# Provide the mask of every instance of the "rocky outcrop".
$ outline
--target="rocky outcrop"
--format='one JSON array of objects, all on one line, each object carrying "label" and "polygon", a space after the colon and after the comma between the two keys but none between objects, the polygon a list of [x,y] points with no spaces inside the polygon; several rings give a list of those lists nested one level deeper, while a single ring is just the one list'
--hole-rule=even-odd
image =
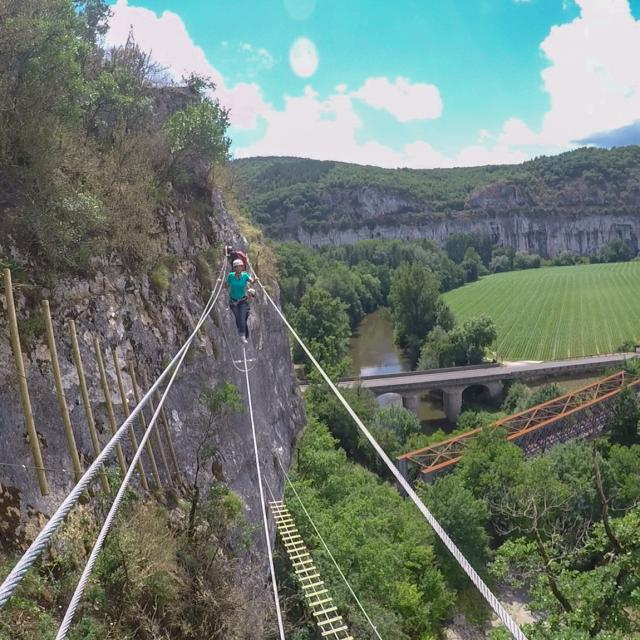
[{"label": "rocky outcrop", "polygon": [[301,227],[296,230],[296,239],[309,246],[320,246],[350,244],[359,240],[380,238],[408,240],[431,239],[442,245],[451,234],[476,232],[489,236],[495,244],[550,257],[566,251],[582,255],[593,255],[610,240],[618,237],[624,239],[634,251],[638,251],[640,235],[640,214],[564,214],[560,215],[542,214],[533,216],[512,211],[498,212],[474,211],[472,215],[466,212],[444,215],[433,215],[410,224],[381,221],[351,228],[334,228],[327,231],[308,231]]},{"label": "rocky outcrop", "polygon": [[[161,372],[191,332],[209,295],[209,287],[196,267],[204,252],[215,255],[216,275],[222,263],[223,240],[242,246],[246,243],[220,202],[210,216],[190,216],[175,208],[163,212],[161,234],[168,256],[174,256],[168,290],[157,292],[146,275],[132,274],[115,259],[98,263],[92,277],[69,277],[58,281],[53,289],[37,292],[51,303],[65,389],[77,442],[85,466],[94,458],[83,410],[77,376],[72,362],[66,322],[73,318],[76,323],[101,442],[106,442],[110,434],[92,341],[97,335],[104,345],[112,398],[120,422],[124,418],[109,348],[116,347],[121,358],[134,358],[154,376]],[[34,414],[51,492],[43,498],[38,489],[18,394],[5,313],[0,315],[0,517],[0,537],[8,541],[15,532],[20,533],[19,518],[37,512],[50,516],[73,484],[72,469],[56,400],[49,354],[44,335],[36,329],[23,332],[23,348]],[[272,455],[275,449],[288,466],[295,440],[304,420],[303,409],[292,366],[288,334],[280,319],[259,293],[251,311],[249,348],[253,400],[264,478],[275,494],[281,497],[284,483]],[[167,407],[181,471],[188,480],[193,476],[197,443],[207,422],[199,400],[202,390],[228,380],[237,386],[246,405],[245,379],[236,361],[243,354],[223,292],[211,317],[204,326],[168,398]],[[243,497],[249,522],[259,522],[260,512],[250,421],[247,411],[219,420],[215,425],[214,444],[218,451],[217,462],[204,471],[207,476],[215,475]],[[16,287],[16,298],[22,327],[39,327],[33,288]],[[127,458],[131,456],[128,437],[124,441]],[[264,546],[264,538],[256,534],[256,546]],[[132,383],[125,372],[125,385],[130,392]],[[16,251],[4,245],[5,256]],[[0,299],[6,310],[4,295]]]},{"label": "rocky outcrop", "polygon": [[633,251],[638,251],[640,234],[640,146],[612,150],[580,149],[559,156],[543,157],[518,165],[424,170],[390,169],[290,158],[252,158],[235,161],[238,190],[243,202],[268,235],[280,240],[294,239],[313,246],[344,244],[371,238],[406,239],[430,239],[442,244],[453,233],[482,233],[498,245],[536,253],[546,258],[568,251],[584,255],[596,254],[611,239],[622,238]]}]

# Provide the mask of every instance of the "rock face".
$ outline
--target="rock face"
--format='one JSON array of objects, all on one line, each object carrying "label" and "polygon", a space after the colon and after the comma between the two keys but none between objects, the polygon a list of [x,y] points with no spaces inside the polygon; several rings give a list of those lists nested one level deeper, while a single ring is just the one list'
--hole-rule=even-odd
[{"label": "rock face", "polygon": [[468,212],[443,215],[434,215],[410,224],[394,223],[390,220],[373,219],[365,225],[351,228],[334,228],[327,231],[310,232],[301,227],[296,228],[294,237],[302,243],[311,246],[320,246],[350,244],[360,240],[377,238],[409,240],[430,239],[442,244],[451,234],[476,232],[489,236],[495,244],[549,257],[568,251],[581,255],[591,255],[597,253],[601,247],[614,238],[623,238],[634,251],[638,252],[640,235],[640,214],[600,214],[581,213],[556,215],[544,214],[533,216],[512,211],[497,212],[474,211],[472,215]]},{"label": "rock face", "polygon": [[[155,379],[191,333],[208,299],[210,288],[197,273],[198,260],[206,250],[215,255],[214,280],[222,274],[224,241],[239,246],[246,244],[220,202],[214,216],[194,220],[177,209],[164,212],[162,234],[168,256],[173,256],[169,288],[156,292],[146,275],[133,277],[116,261],[99,263],[95,277],[61,279],[52,291],[44,291],[41,296],[50,300],[65,392],[84,469],[94,457],[81,399],[77,374],[73,365],[66,322],[75,319],[91,398],[102,445],[109,439],[110,431],[92,341],[97,335],[102,342],[112,398],[119,424],[124,420],[110,349],[116,347],[120,360],[133,359]],[[24,327],[36,326],[37,311],[27,288],[16,288],[16,301],[23,334],[23,350],[34,415],[51,494],[40,496],[25,428],[8,334],[6,313],[0,315],[0,524],[0,540],[7,542],[21,534],[20,519],[29,513],[51,514],[73,485],[72,468],[55,394],[49,351],[41,331],[24,331]],[[283,496],[283,479],[272,454],[275,449],[288,467],[295,441],[304,421],[301,398],[295,380],[286,328],[260,292],[251,309],[249,342],[250,376],[263,476],[276,496]],[[242,350],[223,290],[209,321],[202,328],[167,400],[170,428],[182,475],[188,481],[193,478],[197,446],[208,423],[199,399],[202,390],[227,380],[237,385],[246,407],[246,382],[241,367]],[[213,442],[219,454],[215,464],[209,463],[204,476],[221,478],[244,499],[248,521],[261,522],[259,497],[249,416],[246,412],[228,417],[214,423]],[[123,368],[124,382],[133,406],[131,379]],[[123,439],[127,459],[131,457],[130,440]],[[264,547],[264,537],[256,533],[256,545]],[[152,478],[145,454],[146,475]],[[138,439],[142,428],[136,423]],[[6,311],[4,294],[0,299]]]},{"label": "rock face", "polygon": [[243,203],[269,236],[282,240],[297,240],[312,246],[345,244],[371,238],[406,239],[429,239],[441,243],[454,233],[480,233],[492,239],[495,244],[537,253],[546,258],[568,251],[585,255],[597,253],[603,245],[615,238],[624,239],[631,250],[637,251],[640,235],[640,145],[607,149],[583,148],[555,156],[544,156],[519,164],[420,170],[403,168],[393,169],[290,157],[263,157],[239,159],[233,162],[234,184]]}]

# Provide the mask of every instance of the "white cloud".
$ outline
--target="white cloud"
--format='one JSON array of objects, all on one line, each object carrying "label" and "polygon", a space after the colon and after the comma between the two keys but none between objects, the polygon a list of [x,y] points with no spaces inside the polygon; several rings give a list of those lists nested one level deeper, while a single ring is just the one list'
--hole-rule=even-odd
[{"label": "white cloud", "polygon": [[316,72],[319,60],[317,50],[314,43],[307,38],[302,37],[295,40],[290,49],[289,54],[289,59],[291,67],[295,74],[303,78],[308,78]]},{"label": "white cloud", "polygon": [[464,148],[455,158],[454,166],[473,166],[503,164],[515,164],[523,162],[530,158],[530,154],[524,151],[514,149],[508,146],[499,143],[490,148],[479,145],[475,145]]},{"label": "white cloud", "polygon": [[335,91],[339,93],[343,93],[347,91],[348,87],[349,86],[345,83],[341,83],[337,85],[336,84]]},{"label": "white cloud", "polygon": [[551,64],[542,73],[544,87],[550,96],[551,108],[544,118],[540,137],[543,144],[564,144],[586,137],[593,132],[617,128],[628,124],[640,118],[640,68],[637,62],[640,58],[640,21],[634,20],[627,0],[575,0],[581,11],[581,15],[569,23],[553,27],[540,47]]},{"label": "white cloud", "polygon": [[393,83],[387,77],[373,77],[367,79],[361,87],[351,95],[378,109],[385,109],[401,122],[437,118],[441,115],[443,106],[438,88],[434,84],[420,83],[413,83],[403,77],[397,77]]},{"label": "white cloud", "polygon": [[426,141],[418,140],[407,144],[397,151],[372,139],[360,143],[358,138],[364,124],[354,109],[354,97],[337,93],[321,100],[318,93],[308,86],[300,96],[286,96],[284,110],[271,110],[265,114],[266,134],[256,143],[237,150],[236,157],[245,157],[265,155],[296,156],[324,160],[335,160],[388,167],[431,168],[485,163],[518,162],[526,158],[525,154],[510,151],[498,145],[493,149],[485,149],[479,146],[466,149],[457,157],[449,157],[435,149]]},{"label": "white cloud", "polygon": [[150,10],[130,5],[127,0],[118,0],[112,8],[113,15],[110,20],[110,28],[105,37],[107,46],[117,46],[125,43],[131,28],[137,42],[142,49],[152,54],[153,59],[168,70],[176,80],[192,72],[211,77],[216,85],[216,95],[224,105],[231,109],[231,124],[241,129],[251,129],[256,127],[258,117],[268,109],[260,88],[256,83],[239,83],[229,87],[223,76],[207,59],[203,49],[193,42],[180,16],[170,11],[165,11],[159,16]]},{"label": "white cloud", "polygon": [[[580,9],[580,15],[569,23],[553,26],[539,47],[550,64],[541,73],[544,90],[549,94],[550,106],[538,131],[533,130],[516,116],[506,120],[490,153],[473,147],[463,151],[457,158],[462,164],[491,157],[511,162],[521,154],[523,149],[530,153],[556,153],[577,147],[576,141],[587,139],[594,133],[622,128],[640,119],[640,69],[636,61],[640,59],[640,22],[634,19],[627,0],[574,0]],[[485,142],[489,136],[481,136],[478,142]]]},{"label": "white cloud", "polygon": [[521,120],[515,117],[510,117],[504,124],[498,139],[498,144],[505,146],[513,145],[517,146],[538,144],[539,140],[538,136]]}]

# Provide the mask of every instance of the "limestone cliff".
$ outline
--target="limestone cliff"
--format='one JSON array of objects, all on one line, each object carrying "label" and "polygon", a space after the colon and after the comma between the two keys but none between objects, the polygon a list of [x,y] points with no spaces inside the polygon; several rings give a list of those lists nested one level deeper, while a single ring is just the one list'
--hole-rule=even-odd
[{"label": "limestone cliff", "polygon": [[[23,335],[23,349],[34,415],[50,487],[50,496],[41,497],[36,480],[16,384],[16,375],[9,342],[5,297],[0,297],[4,309],[0,317],[0,502],[1,537],[6,540],[20,531],[19,519],[30,513],[51,514],[73,484],[73,474],[55,394],[49,352],[38,321],[39,307],[33,299],[46,298],[50,300],[67,400],[84,468],[93,458],[91,443],[84,415],[77,375],[72,360],[66,322],[73,318],[77,324],[81,350],[102,443],[108,440],[110,433],[92,342],[97,335],[103,343],[112,397],[119,422],[124,419],[109,348],[116,347],[121,358],[134,358],[148,369],[152,377],[160,373],[191,332],[209,295],[209,287],[197,273],[198,258],[206,251],[216,259],[212,271],[218,274],[225,240],[242,247],[246,244],[221,201],[197,218],[173,207],[160,213],[161,224],[157,232],[168,256],[173,256],[168,289],[159,291],[153,287],[147,274],[131,273],[116,258],[96,262],[91,277],[63,277],[52,289],[40,291],[37,287],[16,287],[16,299]],[[251,310],[249,350],[256,358],[250,373],[264,477],[276,495],[282,495],[283,480],[274,463],[272,451],[276,448],[287,466],[304,419],[301,398],[295,382],[287,330],[260,293]],[[246,399],[244,375],[233,364],[242,352],[223,292],[211,317],[203,327],[167,401],[171,431],[182,473],[187,479],[193,476],[197,438],[204,426],[203,410],[198,400],[202,390],[226,380],[233,382]],[[261,518],[249,417],[247,412],[218,421],[214,437],[220,460],[205,473],[214,474],[242,496],[250,523]],[[7,238],[0,240],[0,252],[18,258],[17,250]],[[125,385],[130,392],[132,383],[125,372]],[[125,438],[126,455],[131,456],[129,440]],[[256,535],[256,545],[263,545],[263,538]]]},{"label": "limestone cliff", "polygon": [[244,159],[235,161],[236,183],[244,204],[269,236],[280,239],[294,239],[311,246],[346,244],[370,238],[406,239],[430,239],[440,243],[453,233],[479,232],[488,236],[497,244],[550,257],[565,251],[586,255],[597,253],[601,247],[613,238],[623,238],[633,251],[638,251],[640,239],[640,146],[611,150],[581,149],[554,157],[544,157],[519,165],[426,170],[392,170],[333,162],[322,162],[297,158],[262,158]]}]

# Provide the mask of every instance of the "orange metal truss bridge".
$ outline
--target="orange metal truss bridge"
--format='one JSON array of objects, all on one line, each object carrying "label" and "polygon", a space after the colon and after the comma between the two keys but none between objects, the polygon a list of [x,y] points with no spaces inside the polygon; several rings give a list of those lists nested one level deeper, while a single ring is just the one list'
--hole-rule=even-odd
[{"label": "orange metal truss bridge", "polygon": [[[522,445],[525,441],[530,442],[535,441],[536,435],[549,434],[548,427],[556,431],[558,436],[569,435],[561,433],[566,429],[572,436],[579,435],[580,425],[567,425],[566,418],[616,396],[626,384],[631,387],[640,386],[640,378],[623,370],[581,388],[495,422],[489,426],[504,429],[507,434],[507,440]],[[419,466],[422,473],[428,474],[444,470],[453,466],[460,460],[465,448],[480,432],[478,428],[427,447],[409,452],[397,458],[401,469],[411,462]]]}]

